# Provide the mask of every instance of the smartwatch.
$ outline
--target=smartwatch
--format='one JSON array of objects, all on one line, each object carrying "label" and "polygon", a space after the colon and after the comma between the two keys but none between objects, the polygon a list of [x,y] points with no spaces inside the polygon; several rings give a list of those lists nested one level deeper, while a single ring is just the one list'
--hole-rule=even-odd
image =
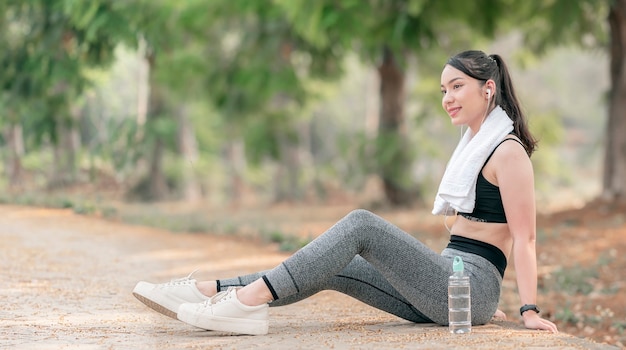
[{"label": "smartwatch", "polygon": [[538,305],[532,304],[524,304],[520,309],[520,315],[524,316],[523,315],[523,313],[527,311],[532,310],[536,312],[538,315],[540,312],[540,311],[537,306]]}]

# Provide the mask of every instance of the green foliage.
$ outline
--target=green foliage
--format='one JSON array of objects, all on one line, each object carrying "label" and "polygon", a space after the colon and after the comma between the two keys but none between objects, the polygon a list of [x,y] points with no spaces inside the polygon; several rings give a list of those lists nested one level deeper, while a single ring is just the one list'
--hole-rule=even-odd
[{"label": "green foliage", "polygon": [[274,0],[275,4],[285,12],[286,18],[294,25],[294,30],[314,47],[320,49],[326,49],[335,46],[339,48],[349,45],[352,38],[358,35],[367,25],[363,21],[368,21],[372,18],[369,6],[365,5],[363,1],[351,0],[332,3],[328,1],[280,0]]},{"label": "green foliage", "polygon": [[561,308],[556,312],[555,317],[558,320],[564,323],[576,324],[581,321],[581,318],[579,314],[574,312],[571,307],[570,303],[568,302],[565,306],[561,306]]},{"label": "green foliage", "polygon": [[[2,90],[0,106],[0,114],[9,125],[22,125],[26,142],[38,148],[47,142],[58,145],[60,130],[71,130],[76,122],[77,101],[90,82],[85,72],[89,67],[109,65],[113,60],[113,51],[117,43],[117,37],[125,29],[123,17],[112,2],[105,0],[82,2],[68,0],[56,1],[34,0],[30,1],[3,1],[0,25],[0,61],[4,74],[0,75],[0,86]],[[74,155],[58,156],[66,160],[55,163],[53,168],[58,173],[75,174]],[[51,174],[53,182],[59,178],[58,174]],[[59,149],[69,154],[73,149]]]},{"label": "green foliage", "polygon": [[[42,89],[33,92],[44,92],[53,96],[67,89],[54,85],[64,82],[72,86],[76,93],[80,93],[87,82],[81,71],[83,66],[108,64],[112,62],[112,53],[116,43],[114,35],[120,32],[119,24],[123,22],[123,18],[107,0],[86,2],[66,1],[49,2],[45,1],[33,1],[10,5],[5,13],[12,18],[4,41],[12,46],[11,52],[19,53],[9,64],[18,66],[13,71],[16,75],[10,77],[23,86]],[[30,79],[43,86],[36,86],[24,79]],[[22,69],[31,66],[32,70]],[[24,96],[28,91],[22,89]]]},{"label": "green foliage", "polygon": [[589,48],[606,46],[608,39],[608,26],[606,20],[611,0],[580,0],[576,1],[562,0],[555,0],[551,1],[527,1],[516,14],[523,24],[522,29],[525,34],[526,43],[536,52],[544,52],[551,46],[573,43]]},{"label": "green foliage", "polygon": [[262,230],[259,235],[265,240],[271,243],[279,244],[280,251],[287,252],[294,252],[308,244],[312,239],[311,237],[305,239],[301,238],[294,234],[289,234],[276,229],[277,230]]},{"label": "green foliage", "polygon": [[624,332],[626,329],[626,321],[621,321],[618,320],[614,321],[612,326],[618,330],[619,334],[624,334]]},{"label": "green foliage", "polygon": [[275,130],[272,129],[274,125],[261,120],[252,120],[249,127],[245,129],[245,133],[244,136],[246,153],[252,165],[258,165],[267,157],[273,160],[278,160],[280,157],[279,145],[275,136]]},{"label": "green foliage", "polygon": [[[156,139],[164,141],[170,156],[166,169],[171,182],[181,181],[182,175],[176,172],[178,117],[181,109],[189,108],[203,158],[218,159],[223,143],[243,139],[250,164],[259,165],[265,160],[281,161],[281,147],[302,147],[298,126],[313,115],[314,102],[333,93],[321,93],[319,85],[333,83],[345,73],[347,57],[357,56],[371,68],[378,62],[383,47],[391,48],[404,69],[416,62],[419,81],[408,99],[418,102],[407,141],[396,135],[382,135],[375,141],[367,137],[360,127],[340,122],[324,130],[323,150],[315,155],[316,168],[354,184],[363,182],[369,172],[378,172],[407,188],[412,185],[411,167],[417,156],[422,164],[447,155],[445,141],[433,139],[433,135],[453,134],[452,128],[432,119],[437,113],[430,105],[438,106],[438,75],[447,55],[471,46],[484,45],[485,37],[517,27],[539,34],[529,38],[536,49],[557,41],[605,44],[607,27],[596,19],[605,17],[610,1],[582,0],[574,4],[565,0],[520,2],[511,0],[478,0],[471,3],[447,0],[283,0],[261,1],[237,0],[133,0],[123,1],[35,0],[29,1],[7,0],[0,3],[0,62],[2,66],[0,108],[0,126],[21,123],[30,153],[56,141],[58,127],[80,119],[81,135],[92,164],[104,162],[120,175],[133,173]],[[103,104],[95,104],[91,95],[93,82],[103,83],[105,70],[116,58],[114,49],[122,45],[138,50],[151,63],[151,90],[160,108],[152,111],[145,126],[137,123],[135,111],[102,112],[117,95],[129,93],[119,87],[97,97]],[[561,123],[568,120],[554,110],[545,110],[532,126],[542,138],[542,145],[563,140]],[[539,153],[534,160],[540,173],[560,177],[567,170],[547,154]],[[363,111],[353,109],[354,118],[344,116],[342,120],[362,119]],[[51,167],[50,159],[37,165]],[[30,159],[25,162],[33,170]]]},{"label": "green foliage", "polygon": [[545,180],[546,178],[555,179],[560,179],[560,181],[570,181],[572,173],[570,169],[565,168],[562,164],[557,153],[549,151],[554,145],[562,141],[564,134],[562,123],[557,116],[547,112],[530,116],[529,115],[531,132],[538,137],[539,141],[538,151],[533,154],[532,159],[537,179],[536,185],[538,190],[546,190],[555,184]]},{"label": "green foliage", "polygon": [[554,273],[552,277],[556,286],[558,286],[559,290],[574,294],[580,293],[586,295],[592,292],[594,288],[590,280],[598,277],[598,272],[596,268],[584,268],[580,266],[576,266],[571,268],[564,268]]},{"label": "green foliage", "polygon": [[375,157],[378,169],[381,169],[381,177],[386,180],[394,183],[396,187],[410,191],[413,181],[412,181],[410,169],[413,157],[411,152],[404,137],[394,132],[380,132],[376,140],[376,150]]},{"label": "green foliage", "polygon": [[122,220],[125,222],[133,224],[149,226],[167,230],[178,233],[207,233],[205,232],[219,233],[220,231],[215,229],[205,218],[205,214],[186,214],[174,215],[170,213],[157,213],[157,216],[153,210],[151,213],[135,213],[131,214],[123,213],[119,214]]},{"label": "green foliage", "polygon": [[338,135],[337,145],[341,163],[336,165],[335,171],[347,188],[356,189],[361,188],[367,179],[368,175],[376,171],[378,163],[375,154],[376,151],[373,139],[363,132],[353,132],[351,131]]},{"label": "green foliage", "polygon": [[579,266],[575,266],[567,268],[562,268],[554,272],[550,278],[551,282],[548,284],[548,288],[554,290],[567,293],[568,294],[579,294],[588,295],[593,292],[598,292],[613,293],[618,291],[604,290],[605,291],[597,290],[595,283],[599,276],[599,270],[603,267],[608,265],[613,259],[610,254],[606,253],[599,257],[598,261],[594,265],[585,267]]},{"label": "green foliage", "polygon": [[381,48],[388,45],[395,53],[412,52],[417,53],[439,46],[453,37],[444,30],[449,23],[455,23],[449,30],[457,32],[461,24],[469,24],[474,35],[480,33],[490,36],[494,34],[496,25],[506,20],[510,4],[502,1],[494,0],[484,0],[469,2],[430,0],[365,0],[336,2],[331,0],[316,1],[296,0],[276,0],[275,3],[282,8],[297,33],[318,47],[329,47],[346,52],[355,48],[363,57],[372,62],[380,56]]}]

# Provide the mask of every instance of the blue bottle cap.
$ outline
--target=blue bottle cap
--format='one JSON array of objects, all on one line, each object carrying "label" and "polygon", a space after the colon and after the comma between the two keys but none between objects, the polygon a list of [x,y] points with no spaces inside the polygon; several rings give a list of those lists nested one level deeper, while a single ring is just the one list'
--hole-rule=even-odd
[{"label": "blue bottle cap", "polygon": [[464,270],[464,264],[462,258],[458,256],[455,256],[453,263],[453,271],[456,272],[463,272]]}]

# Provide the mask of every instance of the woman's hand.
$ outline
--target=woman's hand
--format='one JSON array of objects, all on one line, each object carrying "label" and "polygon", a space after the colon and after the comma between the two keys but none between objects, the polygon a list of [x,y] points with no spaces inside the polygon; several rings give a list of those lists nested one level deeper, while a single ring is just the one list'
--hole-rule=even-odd
[{"label": "woman's hand", "polygon": [[557,333],[558,331],[557,327],[555,324],[548,320],[541,318],[538,314],[533,311],[528,311],[523,314],[523,319],[525,327],[529,329],[534,329],[552,331],[550,332]]}]

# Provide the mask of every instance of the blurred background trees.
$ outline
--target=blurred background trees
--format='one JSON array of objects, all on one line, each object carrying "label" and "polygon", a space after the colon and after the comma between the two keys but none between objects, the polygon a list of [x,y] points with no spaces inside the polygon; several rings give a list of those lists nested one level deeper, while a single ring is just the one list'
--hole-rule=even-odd
[{"label": "blurred background trees", "polygon": [[626,119],[621,111],[626,103],[626,77],[624,73],[626,42],[626,0],[534,1],[485,0],[466,2],[442,0],[347,0],[337,1],[271,0],[253,1],[95,0],[91,1],[61,0],[3,1],[0,5],[0,59],[2,63],[0,113],[2,170],[5,193],[67,189],[89,184],[102,193],[113,187],[127,199],[208,201],[238,203],[251,194],[266,201],[327,200],[335,196],[363,193],[373,181],[380,184],[380,200],[395,206],[429,202],[445,164],[459,136],[439,106],[439,73],[448,56],[471,47],[504,55],[510,61],[533,129],[543,142],[535,160],[539,188],[554,196],[555,188],[574,188],[579,194],[602,195],[608,200],[624,200],[626,193]]}]

